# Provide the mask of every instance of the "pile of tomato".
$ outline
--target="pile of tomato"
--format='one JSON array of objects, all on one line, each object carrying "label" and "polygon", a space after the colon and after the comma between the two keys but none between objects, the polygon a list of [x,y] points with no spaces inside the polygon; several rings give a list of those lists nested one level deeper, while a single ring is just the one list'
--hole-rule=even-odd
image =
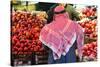
[{"label": "pile of tomato", "polygon": [[32,54],[32,52],[42,51],[43,50],[42,45],[42,44],[39,39],[39,35],[41,30],[45,23],[45,21],[40,18],[40,17],[35,14],[33,14],[25,12],[13,12],[11,15],[11,22],[12,20],[11,25],[11,32],[12,30],[11,35],[11,45],[12,43],[11,47],[13,47],[11,49],[13,54],[23,54],[21,55],[26,54]]}]

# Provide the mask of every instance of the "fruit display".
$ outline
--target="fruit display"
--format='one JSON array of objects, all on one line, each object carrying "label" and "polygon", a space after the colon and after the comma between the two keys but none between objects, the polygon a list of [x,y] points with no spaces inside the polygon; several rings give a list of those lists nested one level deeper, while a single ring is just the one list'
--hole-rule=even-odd
[{"label": "fruit display", "polygon": [[95,31],[96,23],[95,21],[85,21],[87,22],[83,22],[79,24],[85,29],[84,33],[85,31],[85,34],[90,34],[94,32]]},{"label": "fruit display", "polygon": [[43,20],[39,18],[39,16],[29,13],[25,12],[16,12],[12,13],[12,20],[11,18],[12,24],[11,28],[12,30],[11,34],[12,46],[11,44],[12,50],[12,54],[19,54],[20,56],[20,54],[24,55],[28,54],[32,54],[32,52],[42,51],[43,50],[42,45],[42,44],[39,40],[39,34],[41,30],[42,26],[43,27],[45,23],[45,21],[43,21]]},{"label": "fruit display", "polygon": [[82,50],[83,54],[83,61],[93,61],[97,59],[97,29],[98,31],[97,26],[97,11],[96,6],[86,6],[82,8],[82,10],[81,8],[79,12],[80,14],[79,13],[80,21],[78,21],[78,24],[83,28],[84,34],[84,41],[83,52]]},{"label": "fruit display", "polygon": [[82,10],[82,14],[88,16],[86,17],[95,16],[96,15],[96,11],[97,11],[95,7],[88,6],[87,8],[86,6],[86,8]]},{"label": "fruit display", "polygon": [[[35,3],[31,4],[26,7],[26,5],[24,5],[20,4],[20,6],[16,4],[16,5],[12,7],[11,16],[11,57],[12,55],[11,59],[11,63],[13,63],[10,65],[16,65],[14,66],[21,65],[31,65],[44,64],[48,64],[49,51],[50,51],[48,47],[47,46],[43,46],[45,45],[39,40],[40,32],[44,25],[47,24],[48,17],[47,13],[48,14],[45,10],[43,11],[44,10],[40,10],[43,9],[43,8],[40,9],[39,8],[37,9],[38,5],[37,6],[38,2]],[[76,22],[83,28],[84,34],[84,43],[82,51],[83,57],[82,56],[83,60],[81,61],[87,61],[96,60],[97,58],[97,11],[96,6],[88,6],[84,5],[82,6],[78,5],[73,5],[73,7],[75,6],[75,8],[79,8],[80,9],[76,10],[78,13],[75,14],[78,14],[79,12],[79,17],[81,19]],[[77,61],[76,62],[80,61],[79,58],[78,52],[76,48]],[[74,17],[74,13],[73,12],[72,17]],[[38,10],[38,9],[39,9],[39,12]]]},{"label": "fruit display", "polygon": [[96,38],[97,36],[97,32],[96,34],[97,30],[97,20],[87,20],[89,21],[85,21],[78,23],[83,27],[84,31],[84,32],[88,37],[92,38]]},{"label": "fruit display", "polygon": [[79,13],[80,13],[79,17],[80,15],[80,21],[77,22],[80,24],[80,27],[81,25],[83,29],[85,34],[85,38],[92,39],[96,40],[97,38],[97,11],[96,6],[86,6],[82,8]]},{"label": "fruit display", "polygon": [[83,58],[86,60],[95,60],[97,57],[97,42],[90,42],[92,43],[88,43],[84,45],[83,50]]}]

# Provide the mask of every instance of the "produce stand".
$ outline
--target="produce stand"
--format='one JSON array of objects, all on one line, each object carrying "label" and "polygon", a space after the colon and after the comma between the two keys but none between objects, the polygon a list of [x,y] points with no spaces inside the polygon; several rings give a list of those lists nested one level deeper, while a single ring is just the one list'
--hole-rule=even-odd
[{"label": "produce stand", "polygon": [[79,11],[80,15],[79,13],[80,19],[80,21],[78,21],[81,27],[82,26],[84,30],[84,40],[83,53],[83,60],[84,62],[89,61],[96,61],[97,59],[97,13],[96,6],[83,6]]},{"label": "produce stand", "polygon": [[[13,63],[10,65],[26,65],[24,64],[29,65],[43,64],[47,64],[48,57],[48,53],[47,50],[46,50],[42,48],[42,44],[39,40],[39,35],[36,33],[39,33],[44,24],[46,24],[46,18],[45,20],[46,14],[44,11],[34,11],[30,13],[31,12],[21,11],[16,11],[18,12],[13,12],[12,17],[13,17],[12,22],[12,28],[11,26],[12,30],[12,34],[11,32],[12,40],[12,50],[11,48],[12,52],[12,59]],[[19,46],[15,43],[14,43],[16,40],[15,35],[21,33],[20,35],[22,36],[24,35],[26,36],[23,36],[26,37],[29,36],[29,32],[27,28],[26,33],[26,34],[19,32],[20,33],[16,32],[20,29],[17,29],[20,28],[21,24],[24,20],[18,19],[18,22],[17,19],[16,15],[21,18],[22,17],[23,18],[25,18],[21,16],[27,15],[28,17],[28,15],[34,17],[33,20],[33,21],[32,23],[31,21],[27,23],[35,24],[34,25],[33,24],[34,28],[30,27],[34,30],[32,32],[34,31],[33,35],[31,32],[31,36],[33,36],[33,38],[32,38],[27,38],[30,40],[28,40],[25,38],[24,39],[26,39],[27,41],[26,40],[25,42],[29,41],[32,42],[32,39],[33,39],[34,43],[33,41],[34,44],[33,45],[34,46],[33,49],[34,47],[33,51],[29,51],[29,49],[32,49],[32,46],[27,50],[26,51],[26,52],[22,50],[18,49],[17,48],[17,52],[16,50],[17,46],[18,48],[22,46],[24,47],[21,48],[28,49],[26,48],[24,46],[26,44],[23,42],[21,41],[24,41],[23,39],[22,40],[19,39]],[[22,24],[25,25],[24,23],[26,23],[27,21],[27,20],[26,18],[26,22],[25,22]],[[22,29],[19,30],[25,29],[24,28],[24,26],[23,27]],[[22,42],[24,44],[22,45],[21,42]],[[30,46],[31,45],[33,44],[31,42]],[[38,19],[37,20],[37,21],[34,20]],[[37,26],[37,27],[34,26],[38,25]],[[16,35],[17,39],[18,39],[18,38]],[[34,45],[35,43],[37,45]],[[22,22],[19,21],[21,20]],[[30,28],[29,30],[31,30]],[[23,37],[21,37],[22,39]],[[27,44],[26,46],[28,46]]]},{"label": "produce stand", "polygon": [[[17,8],[17,11],[15,11],[13,10],[11,14],[11,53],[12,51],[11,56],[11,64],[12,66],[25,65],[35,65],[44,64],[48,64],[48,51],[50,50],[43,48],[42,44],[43,45],[39,40],[39,34],[44,25],[47,23],[47,19],[48,17],[46,11],[35,11],[35,7],[37,6],[33,5],[32,6],[34,7],[34,11],[33,9],[28,11],[29,10],[23,11],[22,9],[24,8],[18,8],[20,6],[16,6]],[[95,55],[95,57],[91,58],[90,59],[89,54],[87,57],[84,53],[83,60],[84,61],[96,61],[97,59],[97,42],[96,44],[97,40],[97,15],[96,6],[91,7],[91,8],[87,6],[83,6],[85,7],[80,7],[78,10],[76,9],[79,13],[80,19],[81,20],[77,21],[84,30],[84,44],[83,48],[85,47],[85,50],[83,49],[84,52],[86,50],[88,51],[87,46],[88,43],[90,46],[91,42],[93,45],[93,49],[92,49]],[[89,9],[93,9],[93,13],[92,11],[89,11]],[[78,56],[77,59],[78,60],[79,60]],[[25,4],[24,7],[25,9]],[[77,7],[76,4],[75,6]],[[91,49],[89,48],[90,51]],[[21,6],[23,7],[23,5]],[[89,25],[90,23],[91,25]],[[92,25],[92,27],[90,26]]]}]

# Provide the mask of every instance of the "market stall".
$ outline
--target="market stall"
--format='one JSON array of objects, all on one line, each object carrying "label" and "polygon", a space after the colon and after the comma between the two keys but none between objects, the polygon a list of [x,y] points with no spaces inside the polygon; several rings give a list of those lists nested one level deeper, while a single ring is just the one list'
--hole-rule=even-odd
[{"label": "market stall", "polygon": [[[12,64],[10,65],[30,65],[43,64],[47,64],[48,62],[48,49],[46,49],[44,48],[42,43],[41,42],[40,40],[39,42],[39,36],[40,32],[43,27],[47,22],[47,18],[48,18],[46,11],[37,11],[31,7],[32,8],[31,10],[28,6],[29,10],[22,10],[26,8],[19,8],[19,6],[15,6],[17,7],[13,7],[11,14],[11,58]],[[75,6],[77,13],[78,11],[80,19],[81,20],[77,21],[79,25],[83,28],[84,32],[84,38],[83,55],[83,61],[89,61],[93,60],[93,61],[97,59],[97,13],[96,6],[86,6],[78,7],[81,5],[73,5],[74,8]],[[36,7],[35,2],[33,5],[34,5],[33,7],[37,8]],[[15,12],[14,8],[15,9],[17,9]],[[28,4],[30,5],[30,4],[32,5],[32,3]],[[27,5],[23,5],[21,6],[25,6]]]},{"label": "market stall", "polygon": [[82,7],[79,12],[80,13],[79,17],[80,15],[80,21],[77,22],[81,25],[80,26],[84,27],[83,28],[84,32],[84,38],[85,36],[84,41],[83,54],[83,61],[92,61],[97,59],[97,11],[96,6],[82,6]]},{"label": "market stall", "polygon": [[[36,61],[40,58],[37,57],[42,57],[43,61],[45,59],[44,56],[46,54],[46,50],[44,48],[43,50],[42,44],[39,40],[39,33],[44,25],[46,24],[46,20],[44,14],[46,13],[44,12],[36,12],[32,13],[34,12],[30,13],[30,12],[19,11],[17,12],[12,12],[12,17],[11,22],[12,20],[11,26],[12,24],[11,29],[12,30],[11,34],[12,40],[11,38],[12,44],[11,42],[12,46],[11,44],[12,50],[11,48],[12,54],[12,58],[15,62],[16,60],[21,62],[17,63],[20,64],[24,64],[23,60],[24,62],[25,60],[27,64],[29,60],[30,62],[29,64],[30,64],[34,63],[30,61],[35,60],[34,61],[35,64],[39,63],[43,63],[44,62],[40,62]],[[34,59],[31,58],[34,57]],[[45,61],[44,63],[46,63]],[[15,64],[16,66],[16,63]]]}]

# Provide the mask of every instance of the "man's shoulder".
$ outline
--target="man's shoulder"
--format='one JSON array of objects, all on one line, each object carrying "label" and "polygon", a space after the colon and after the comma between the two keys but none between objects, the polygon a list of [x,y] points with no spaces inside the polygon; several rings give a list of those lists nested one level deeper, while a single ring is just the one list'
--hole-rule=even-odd
[{"label": "man's shoulder", "polygon": [[76,22],[78,21],[73,21],[72,25],[73,24],[77,29],[83,28]]}]

